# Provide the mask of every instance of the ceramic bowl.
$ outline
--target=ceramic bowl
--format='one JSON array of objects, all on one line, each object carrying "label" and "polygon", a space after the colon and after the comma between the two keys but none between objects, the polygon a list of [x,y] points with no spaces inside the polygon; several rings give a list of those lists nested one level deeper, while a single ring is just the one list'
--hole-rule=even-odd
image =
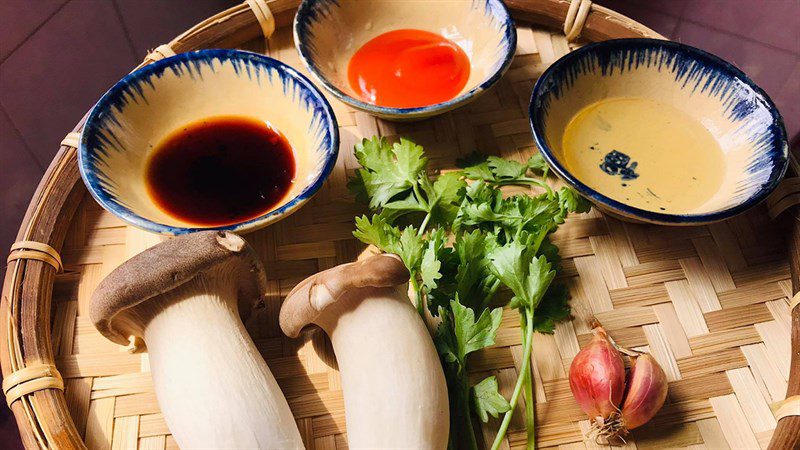
[{"label": "ceramic bowl", "polygon": [[178,55],[155,62],[126,76],[104,95],[90,113],[81,136],[78,156],[80,173],[91,194],[103,207],[129,224],[155,233],[174,235],[196,231],[200,228],[173,218],[154,203],[146,189],[145,172],[149,154],[168,135],[183,125],[212,116],[243,116],[268,122],[283,133],[292,147],[296,164],[296,175],[290,190],[272,210],[256,218],[216,229],[245,232],[265,226],[297,210],[319,189],[331,171],[337,158],[339,141],[337,123],[330,105],[316,87],[306,78],[290,67],[274,59],[253,53],[234,50],[202,50]]},{"label": "ceramic bowl", "polygon": [[[499,80],[510,64],[516,48],[516,31],[513,21],[501,0],[403,0],[375,0],[367,2],[356,0],[303,0],[295,17],[294,28],[295,45],[306,67],[334,96],[353,107],[388,120],[415,120],[433,116],[453,109],[475,99]],[[445,102],[422,107],[406,108],[381,107],[363,102],[350,86],[347,77],[348,64],[353,54],[366,42],[388,31],[411,28],[437,33],[455,42],[467,53],[471,64],[470,76],[464,88],[455,98]]]},{"label": "ceramic bowl", "polygon": [[[742,212],[763,200],[776,186],[787,169],[788,146],[782,118],[767,94],[737,68],[722,59],[696,48],[668,41],[648,39],[619,39],[587,45],[559,59],[544,72],[535,85],[530,104],[530,119],[534,138],[545,159],[558,175],[602,210],[631,221],[673,225],[694,225],[720,221]],[[720,189],[704,205],[688,214],[674,214],[655,212],[634,207],[612,199],[585,184],[566,168],[562,151],[562,139],[569,121],[584,107],[602,100],[617,97],[641,97],[665,103],[687,114],[705,127],[719,144],[723,154],[724,168]]]}]

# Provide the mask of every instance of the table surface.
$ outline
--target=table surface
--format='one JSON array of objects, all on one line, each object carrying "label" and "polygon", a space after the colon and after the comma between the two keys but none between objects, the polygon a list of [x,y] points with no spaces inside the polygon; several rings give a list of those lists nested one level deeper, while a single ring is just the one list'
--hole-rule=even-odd
[{"label": "table surface", "polygon": [[[64,135],[106,89],[138,63],[147,50],[167,41],[200,20],[240,2],[229,0],[116,0],[106,2],[92,0],[2,0],[0,4],[0,165],[4,173],[0,180],[0,248],[9,248],[31,196]],[[800,15],[800,2],[793,0],[770,0],[762,2],[743,0],[672,0],[668,2],[647,2],[643,0],[598,0],[603,4],[644,24],[672,39],[703,48],[738,65],[769,93],[784,115],[789,135],[797,137],[800,125],[800,30],[794,24]],[[22,448],[13,417],[8,409],[0,406],[0,441],[4,449]],[[64,71],[68,67],[84,69]],[[58,108],[51,107],[57,99]]]}]

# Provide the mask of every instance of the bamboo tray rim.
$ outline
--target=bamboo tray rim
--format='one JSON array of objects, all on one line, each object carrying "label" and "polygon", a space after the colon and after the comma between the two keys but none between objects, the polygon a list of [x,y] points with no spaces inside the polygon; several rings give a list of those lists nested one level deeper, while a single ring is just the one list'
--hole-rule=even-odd
[{"label": "bamboo tray rim", "polygon": [[[52,289],[59,263],[50,251],[32,249],[33,255],[11,259],[8,264],[0,307],[0,332],[5,338],[0,340],[0,363],[4,377],[27,367],[54,365],[50,332]],[[40,243],[53,249],[56,256],[63,243],[69,225],[84,193],[84,189],[77,167],[76,138],[85,120],[85,115],[63,142],[35,192],[18,233],[17,240]],[[173,54],[204,48],[236,46],[290,23],[300,0],[248,0],[209,18],[183,33],[167,44],[158,47],[145,58],[143,65]],[[509,0],[505,2],[516,21],[564,30],[568,36],[581,32],[582,36],[591,41],[628,37],[665,38],[653,30],[612,10],[584,0]],[[21,396],[12,406],[26,448],[86,448],[76,429],[67,407],[63,392],[56,385],[42,390],[34,390]],[[779,421],[770,448],[778,448],[796,441],[800,428],[800,417],[789,416]],[[788,397],[794,386],[800,386],[800,371],[797,367],[798,351],[794,346]],[[797,275],[800,257],[794,249],[791,253],[794,290],[798,290]],[[793,308],[793,343],[800,327],[798,308]],[[800,226],[796,222],[792,236],[796,246],[800,247]]]}]

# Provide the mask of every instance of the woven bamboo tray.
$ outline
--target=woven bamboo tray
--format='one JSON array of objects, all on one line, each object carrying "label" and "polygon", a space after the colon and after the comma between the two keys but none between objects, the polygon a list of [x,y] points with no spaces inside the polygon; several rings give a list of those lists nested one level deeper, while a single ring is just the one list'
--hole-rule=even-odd
[{"label": "woven bamboo tray", "polygon": [[[800,267],[800,227],[796,218],[784,227],[771,220],[764,206],[724,223],[692,228],[663,228],[623,223],[595,211],[569,220],[555,236],[564,258],[562,277],[571,290],[574,321],[559,324],[554,335],[536,335],[534,357],[538,444],[539,448],[592,449],[597,445],[583,437],[589,423],[570,395],[566,375],[572,358],[589,337],[588,318],[595,315],[616,340],[627,346],[649,350],[657,358],[671,379],[668,403],[651,423],[635,432],[626,447],[757,448],[790,448],[799,444],[800,417],[792,416],[776,422],[770,407],[800,390],[797,345],[800,308],[794,308],[793,321],[789,302],[799,285],[790,270]],[[100,336],[88,319],[88,305],[93,289],[105,275],[128,258],[160,239],[127,226],[93,202],[79,179],[73,135],[66,139],[39,186],[20,229],[18,240],[43,242],[60,251],[64,270],[58,274],[50,264],[29,258],[9,262],[0,309],[0,359],[4,376],[36,364],[56,364],[65,389],[43,389],[24,395],[12,405],[26,448],[160,449],[177,447],[159,411],[149,373],[147,354],[131,354]],[[655,32],[605,8],[592,5],[579,42],[569,44],[561,31],[570,3],[565,0],[519,0],[507,2],[518,23],[519,45],[512,67],[495,88],[470,105],[434,119],[410,124],[387,123],[331,99],[340,125],[342,151],[332,175],[316,197],[299,212],[277,224],[246,236],[264,259],[269,279],[269,300],[247,326],[288,399],[307,447],[321,449],[347,447],[340,379],[330,346],[321,333],[303,342],[283,337],[276,323],[281,300],[298,281],[318,271],[355,259],[363,248],[352,237],[354,215],[364,212],[346,190],[347,177],[357,165],[350,149],[359,139],[373,135],[409,137],[425,147],[434,168],[452,168],[455,159],[477,150],[523,161],[535,150],[526,115],[532,84],[548,65],[583,42],[620,37],[659,37]],[[266,53],[302,70],[289,28],[298,0],[248,1],[199,24],[150,56],[146,62],[176,52],[213,47],[234,47],[265,51],[261,24],[269,14],[253,12],[250,5],[268,5],[278,26],[267,45]],[[495,346],[476,354],[471,364],[477,379],[495,373],[506,397],[515,382],[522,352],[517,321],[507,312]],[[516,413],[506,447],[524,446],[523,413]],[[483,442],[491,443],[497,422],[479,426]],[[794,333],[795,351],[789,348]]]}]

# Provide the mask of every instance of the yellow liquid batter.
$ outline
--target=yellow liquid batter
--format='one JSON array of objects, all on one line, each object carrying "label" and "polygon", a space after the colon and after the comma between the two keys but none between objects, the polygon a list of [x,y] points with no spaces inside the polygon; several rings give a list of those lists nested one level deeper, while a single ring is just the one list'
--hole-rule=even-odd
[{"label": "yellow liquid batter", "polygon": [[595,103],[584,108],[570,121],[563,136],[562,149],[566,167],[577,179],[601,193],[622,203],[650,211],[681,214],[690,213],[707,202],[719,190],[725,171],[725,162],[719,144],[705,127],[687,114],[667,104],[644,98],[613,98]]}]

